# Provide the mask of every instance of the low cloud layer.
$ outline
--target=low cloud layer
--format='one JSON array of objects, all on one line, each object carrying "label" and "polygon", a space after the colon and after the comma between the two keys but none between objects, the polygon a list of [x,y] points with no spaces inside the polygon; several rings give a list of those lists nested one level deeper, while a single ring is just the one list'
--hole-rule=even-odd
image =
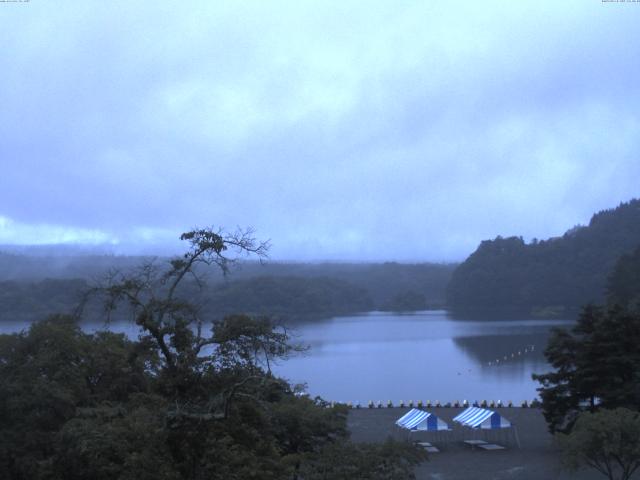
[{"label": "low cloud layer", "polygon": [[127,248],[175,248],[178,234],[196,225],[254,226],[259,237],[272,239],[274,259],[404,260],[461,260],[483,239],[500,235],[546,238],[589,220],[591,213],[640,195],[640,64],[639,3],[563,2],[334,2],[111,2],[92,5],[68,1],[0,5],[0,36],[5,54],[0,59],[3,87],[0,91],[0,243],[102,242]]}]

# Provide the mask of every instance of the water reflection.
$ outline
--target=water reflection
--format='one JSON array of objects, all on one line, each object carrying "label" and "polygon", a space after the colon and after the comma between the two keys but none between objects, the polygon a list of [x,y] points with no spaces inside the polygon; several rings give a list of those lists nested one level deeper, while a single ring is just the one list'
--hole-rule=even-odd
[{"label": "water reflection", "polygon": [[536,397],[537,384],[531,380],[531,374],[545,372],[548,368],[543,353],[551,327],[572,325],[571,321],[562,320],[544,321],[527,319],[482,321],[453,319],[443,310],[401,315],[379,312],[347,317],[338,317],[325,322],[301,325],[297,330],[300,339],[312,347],[306,356],[293,359],[279,366],[279,372],[294,382],[307,381],[311,394],[319,394],[326,398],[345,401],[392,400],[428,400],[495,399],[519,401]]},{"label": "water reflection", "polygon": [[546,365],[543,352],[549,337],[548,331],[539,333],[492,335],[487,335],[455,337],[454,341],[457,346],[481,365],[495,368],[513,363],[528,363],[536,365]]},{"label": "water reflection", "polygon": [[[473,309],[458,309],[446,311],[449,319],[456,320],[461,320],[474,321],[483,320],[496,321],[531,320],[532,317],[530,309],[507,308],[475,308]],[[577,308],[560,307],[547,313],[557,314],[563,312],[562,317],[568,319],[576,318],[581,310]],[[538,317],[537,320],[545,320],[545,317]]]}]

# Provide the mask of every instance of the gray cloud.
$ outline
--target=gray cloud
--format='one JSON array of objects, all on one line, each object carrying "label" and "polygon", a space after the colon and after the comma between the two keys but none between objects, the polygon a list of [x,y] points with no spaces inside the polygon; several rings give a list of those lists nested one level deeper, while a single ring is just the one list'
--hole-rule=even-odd
[{"label": "gray cloud", "polygon": [[483,238],[514,234],[543,238],[588,220],[592,213],[638,195],[640,131],[640,37],[635,26],[640,10],[637,5],[566,2],[458,2],[454,5],[411,2],[400,8],[388,2],[295,2],[186,2],[180,6],[153,2],[112,2],[102,5],[66,2],[9,4],[0,11],[0,40],[10,54],[1,57],[0,128],[0,242],[105,241],[130,246],[175,245],[173,238],[193,225],[251,225],[274,242],[274,258],[440,260],[463,259]]}]

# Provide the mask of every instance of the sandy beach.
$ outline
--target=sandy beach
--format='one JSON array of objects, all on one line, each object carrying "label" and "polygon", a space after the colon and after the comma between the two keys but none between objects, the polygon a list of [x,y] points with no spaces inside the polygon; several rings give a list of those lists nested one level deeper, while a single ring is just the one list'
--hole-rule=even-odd
[{"label": "sandy beach", "polygon": [[[513,433],[508,431],[490,432],[477,432],[454,424],[451,419],[464,409],[458,408],[426,408],[453,427],[453,432],[420,432],[408,434],[406,430],[399,430],[393,422],[410,410],[406,408],[354,409],[349,412],[348,423],[352,440],[359,442],[381,442],[389,437],[414,441],[428,441],[439,448],[441,452],[431,454],[429,460],[416,469],[416,478],[433,480],[492,479],[498,480],[515,479],[539,480],[546,479],[583,479],[588,480],[606,478],[594,470],[584,470],[573,474],[560,469],[559,455],[553,445],[552,436],[548,433],[544,417],[539,409],[514,407],[493,409],[516,425],[520,448]],[[469,439],[482,439],[507,447],[498,451],[485,451],[472,448],[462,442]],[[640,474],[636,473],[633,478],[640,478]]]}]

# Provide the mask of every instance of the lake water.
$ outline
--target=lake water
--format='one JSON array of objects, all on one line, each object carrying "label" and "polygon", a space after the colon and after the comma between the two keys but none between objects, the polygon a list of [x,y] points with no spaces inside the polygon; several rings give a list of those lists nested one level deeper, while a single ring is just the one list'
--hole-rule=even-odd
[{"label": "lake water", "polygon": [[531,379],[531,373],[543,373],[549,370],[543,354],[551,327],[569,327],[574,322],[562,320],[524,320],[474,321],[453,319],[444,311],[427,311],[401,315],[376,312],[306,324],[297,328],[298,340],[309,345],[310,349],[306,355],[283,362],[277,369],[278,373],[295,383],[307,382],[309,393],[331,400],[358,402],[364,405],[369,401],[415,401],[496,400],[520,402],[537,398],[537,383]]},{"label": "lake water", "polygon": [[[307,383],[310,395],[319,395],[328,400],[359,402],[364,405],[370,400],[396,403],[402,400],[441,402],[495,400],[519,402],[535,398],[537,385],[531,378],[531,373],[545,373],[549,368],[542,354],[551,328],[557,326],[568,327],[574,322],[562,320],[486,320],[478,321],[453,319],[444,311],[425,311],[405,314],[376,312],[317,321],[296,326],[294,330],[295,340],[309,346],[308,352],[276,365],[275,372],[295,383]],[[127,333],[131,337],[137,337],[137,327],[129,322],[115,322],[110,325],[111,330]],[[0,333],[20,331],[29,325],[24,322],[0,322]],[[87,324],[83,326],[88,332],[101,328],[103,324]]]}]

